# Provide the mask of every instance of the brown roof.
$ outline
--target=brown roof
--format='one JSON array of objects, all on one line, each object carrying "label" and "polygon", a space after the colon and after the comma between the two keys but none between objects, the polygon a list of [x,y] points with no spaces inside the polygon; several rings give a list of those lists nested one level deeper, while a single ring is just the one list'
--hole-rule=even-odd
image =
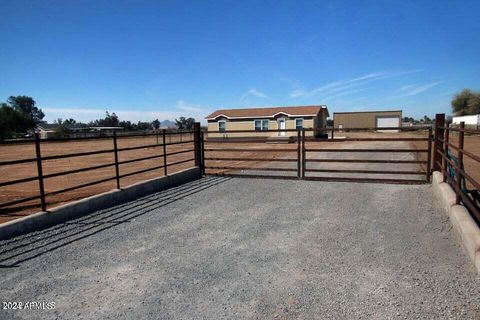
[{"label": "brown roof", "polygon": [[322,108],[327,108],[323,105],[318,105],[316,106],[298,106],[278,107],[256,108],[232,109],[226,109],[218,110],[207,116],[206,119],[212,119],[218,116],[223,115],[229,118],[239,118],[262,117],[272,117],[278,113],[284,113],[288,115],[299,116],[304,116],[309,115],[311,116],[316,115],[320,112]]}]

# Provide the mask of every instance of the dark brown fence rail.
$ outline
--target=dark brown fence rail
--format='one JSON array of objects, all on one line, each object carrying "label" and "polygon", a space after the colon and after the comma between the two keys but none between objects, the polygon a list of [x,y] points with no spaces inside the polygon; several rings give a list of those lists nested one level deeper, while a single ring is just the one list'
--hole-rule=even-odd
[{"label": "dark brown fence rail", "polygon": [[[175,135],[180,135],[180,139],[183,139],[183,136],[188,135],[190,140],[193,140],[193,130],[163,129],[160,130],[156,130],[152,132],[143,131],[139,132],[123,131],[101,132],[74,133],[62,135],[63,134],[45,139],[41,139],[42,143],[51,142],[73,141],[92,140],[104,140],[113,138],[113,135],[116,134],[118,138],[129,138],[153,136],[156,137],[158,142],[165,130],[168,139]],[[35,139],[35,135],[31,138],[7,140],[0,140],[0,145],[25,144],[34,143]]]},{"label": "dark brown fence rail", "polygon": [[[196,166],[200,164],[200,124],[196,123],[194,129],[189,131],[184,130],[175,132],[164,130],[155,133],[133,134],[118,135],[114,132],[110,137],[83,137],[71,139],[50,139],[40,140],[38,132],[34,137],[33,143],[35,150],[35,157],[30,158],[0,161],[0,167],[7,167],[11,170],[15,170],[15,166],[21,164],[36,163],[36,170],[35,175],[24,178],[0,182],[0,188],[34,181],[38,181],[38,191],[37,195],[0,203],[0,209],[5,210],[12,206],[39,199],[39,205],[43,211],[47,211],[47,204],[46,197],[116,180],[116,188],[121,188],[122,178],[128,177],[164,168],[163,175],[168,175],[168,168],[175,165],[194,161]],[[93,140],[107,139],[112,141],[112,148],[93,151],[79,152],[49,156],[42,156],[42,145],[54,142],[65,142]],[[83,168],[48,174],[43,174],[45,161],[72,158],[100,155],[98,154],[113,154],[113,162]],[[44,181],[51,178],[67,176],[72,174],[91,171],[112,166],[112,176],[99,179],[93,179],[89,182],[66,188],[49,192],[45,192]],[[163,153],[119,161],[120,153],[127,151],[139,150],[163,146]],[[122,168],[127,168],[129,164],[140,161],[148,160],[162,158],[164,162],[160,165],[122,174]],[[155,137],[158,143],[131,147],[119,147],[118,142],[123,139],[145,138],[146,137]],[[183,160],[169,163],[169,156],[192,153],[191,157]],[[192,148],[184,150],[168,152],[168,146],[189,144]],[[32,141],[1,141],[2,146],[14,145],[20,143],[32,145]],[[171,142],[171,136],[180,135],[178,141]],[[186,135],[190,138],[181,138]]]},{"label": "dark brown fence rail", "polygon": [[[463,203],[470,212],[476,221],[480,224],[480,183],[478,176],[480,165],[480,156],[471,151],[467,150],[465,146],[465,136],[468,135],[476,137],[480,137],[480,130],[474,129],[466,129],[464,121],[460,123],[459,127],[455,128],[445,123],[445,114],[440,114],[436,116],[437,122],[435,130],[437,136],[434,153],[433,164],[434,169],[441,171],[443,176],[443,181],[450,184],[456,195],[456,204]],[[473,165],[469,166],[465,166],[465,157],[469,158]]]},{"label": "dark brown fence rail", "polygon": [[[360,142],[397,142],[401,141],[414,142],[424,142],[424,148],[396,148],[392,147],[358,148],[307,148],[303,142],[303,153],[302,178],[308,180],[331,181],[360,182],[396,183],[409,184],[416,184],[430,181],[430,161],[432,146],[432,127],[425,128],[344,128],[340,129],[336,128],[329,130],[346,132],[355,131],[363,132],[381,130],[410,131],[419,131],[426,132],[426,137],[385,137],[363,138],[351,138],[316,140],[323,142],[341,142],[345,141]],[[307,164],[312,163],[349,163],[356,164],[365,163],[388,164],[387,168],[351,169],[336,169],[312,168]],[[384,154],[396,154],[409,153],[415,155],[415,159],[410,160],[400,159],[345,159],[344,154],[357,154],[370,153],[377,155]],[[341,153],[342,155],[335,158],[321,159],[312,159],[308,157],[308,153]],[[395,164],[412,164],[423,165],[426,167],[423,171],[418,167],[407,170],[395,170]],[[321,176],[305,175],[309,173],[345,174],[345,177],[331,176]],[[418,179],[407,179],[401,176],[410,176],[421,175],[425,176],[424,180]],[[387,175],[400,176],[397,178],[376,178],[375,175]],[[353,174],[368,174],[368,177],[360,177],[350,176]],[[419,160],[418,154],[425,154],[425,160]]]},{"label": "dark brown fence rail", "polygon": [[[285,148],[270,148],[264,147],[267,141],[274,142],[280,141],[273,139],[268,139],[261,137],[251,139],[222,139],[218,140],[210,139],[206,140],[202,134],[202,144],[203,148],[202,167],[204,172],[211,175],[257,178],[290,179],[296,179],[300,178],[301,161],[301,147],[302,141],[301,136],[301,132],[296,130],[287,129],[281,131],[290,132],[297,132],[297,136],[291,137],[295,143],[295,147]],[[272,162],[276,164],[283,162],[287,163],[296,162],[297,164],[296,168],[266,167],[257,165],[249,166],[244,165],[240,166],[231,164],[240,161],[264,163]],[[233,147],[236,143],[262,144],[262,148],[245,148],[218,146],[219,143],[224,144],[232,144]],[[239,133],[255,133],[258,131],[246,130],[229,130],[214,132],[210,131],[207,133],[228,133],[232,132]],[[244,156],[240,153],[257,153],[268,154],[266,157],[252,156],[250,155]],[[290,157],[288,158],[283,157],[279,158],[272,157],[267,153],[281,153]],[[237,171],[252,171],[261,173],[248,174],[239,173]],[[265,130],[261,132],[278,132],[278,130]],[[296,172],[296,176],[290,175],[285,175],[288,173]],[[267,175],[261,172],[274,172]],[[218,153],[222,154],[227,153],[227,156],[218,155]],[[210,147],[211,144],[216,147]],[[211,164],[213,162],[218,164]]]}]

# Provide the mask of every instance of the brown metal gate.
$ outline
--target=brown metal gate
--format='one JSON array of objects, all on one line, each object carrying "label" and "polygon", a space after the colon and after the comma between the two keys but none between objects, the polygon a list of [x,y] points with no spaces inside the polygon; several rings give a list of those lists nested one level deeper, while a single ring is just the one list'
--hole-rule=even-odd
[{"label": "brown metal gate", "polygon": [[[216,131],[208,133],[222,133],[222,138],[208,138],[207,132],[202,139],[203,149],[203,169],[206,174],[214,175],[259,178],[294,179],[333,181],[396,183],[416,184],[430,181],[430,170],[432,143],[432,127],[414,128],[344,128],[340,129],[328,128],[320,129],[315,132],[311,129],[296,130],[286,129],[281,131],[291,136],[286,138],[278,138],[254,137],[259,132],[251,130]],[[320,139],[313,137],[320,131],[332,133],[328,138]],[[376,133],[380,130],[385,131],[398,130],[398,133],[390,134]],[[361,131],[371,136],[354,136]],[[408,147],[394,146],[400,141]],[[269,132],[280,132],[280,130],[266,130],[261,133]],[[312,137],[305,137],[308,131]],[[401,166],[411,166],[405,170]],[[244,137],[238,137],[240,133]],[[236,137],[228,138],[232,135]]]}]

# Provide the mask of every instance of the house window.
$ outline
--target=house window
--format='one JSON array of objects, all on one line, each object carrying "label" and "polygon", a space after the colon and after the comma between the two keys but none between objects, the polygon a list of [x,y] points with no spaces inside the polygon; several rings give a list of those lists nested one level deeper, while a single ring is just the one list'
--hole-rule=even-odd
[{"label": "house window", "polygon": [[219,132],[225,132],[226,128],[226,122],[224,121],[219,121],[218,124],[218,128]]},{"label": "house window", "polygon": [[297,119],[295,120],[296,130],[299,130],[303,129],[303,119]]},{"label": "house window", "polygon": [[255,131],[263,131],[268,130],[269,119],[263,119],[261,120],[254,120]]}]

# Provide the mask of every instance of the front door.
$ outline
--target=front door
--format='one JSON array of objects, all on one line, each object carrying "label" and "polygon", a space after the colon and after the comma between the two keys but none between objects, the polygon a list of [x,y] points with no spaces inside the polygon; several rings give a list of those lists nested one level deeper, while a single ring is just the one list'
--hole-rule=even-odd
[{"label": "front door", "polygon": [[[286,126],[285,119],[281,118],[283,119],[278,119],[278,126],[279,130],[285,130],[286,128]],[[284,131],[279,131],[279,136],[285,136],[286,132]]]}]

